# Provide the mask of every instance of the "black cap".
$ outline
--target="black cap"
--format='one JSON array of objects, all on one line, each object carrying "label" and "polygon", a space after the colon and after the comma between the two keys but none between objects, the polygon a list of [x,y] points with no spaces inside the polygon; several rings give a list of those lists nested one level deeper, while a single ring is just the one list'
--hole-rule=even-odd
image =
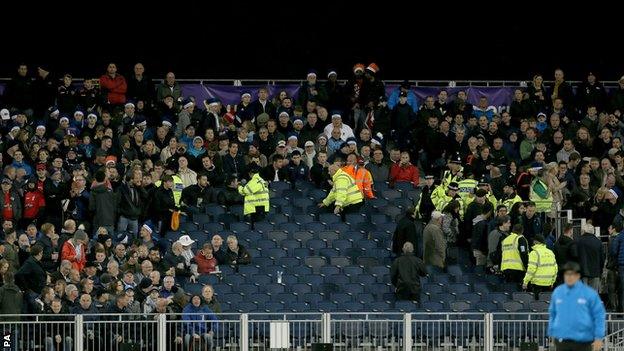
[{"label": "black cap", "polygon": [[488,180],[484,177],[480,179],[478,183],[478,186],[489,185],[489,184]]},{"label": "black cap", "polygon": [[477,189],[475,193],[476,197],[485,197],[487,195],[487,191],[483,189]]},{"label": "black cap", "polygon": [[459,188],[458,183],[454,182],[450,182],[452,183],[449,183],[448,188],[450,190],[455,190],[455,191],[459,190]]},{"label": "black cap", "polygon": [[407,97],[407,92],[402,91],[399,93],[399,97]]},{"label": "black cap", "polygon": [[141,281],[138,286],[138,288],[143,289],[145,289],[151,286],[152,286],[152,282],[150,278],[144,277]]},{"label": "black cap", "polygon": [[562,271],[565,273],[569,271],[571,271],[575,273],[579,273],[581,272],[581,268],[579,264],[576,262],[571,261],[566,263],[565,263],[562,268]]},{"label": "black cap", "polygon": [[428,179],[434,179],[436,178],[432,175],[427,175],[423,178]]},{"label": "black cap", "polygon": [[450,157],[449,161],[450,163],[454,163],[461,164],[461,157],[459,153],[456,153]]}]

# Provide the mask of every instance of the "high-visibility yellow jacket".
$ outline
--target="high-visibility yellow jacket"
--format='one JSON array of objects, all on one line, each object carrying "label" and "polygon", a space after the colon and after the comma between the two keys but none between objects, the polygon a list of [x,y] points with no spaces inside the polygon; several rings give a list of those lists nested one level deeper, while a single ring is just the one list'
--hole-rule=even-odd
[{"label": "high-visibility yellow jacket", "polygon": [[536,203],[536,212],[550,212],[552,209],[553,199],[552,194],[546,183],[538,178],[533,180],[530,189],[530,200]]},{"label": "high-visibility yellow jacket", "polygon": [[552,286],[556,280],[558,269],[554,253],[543,244],[538,243],[533,246],[533,250],[530,252],[527,270],[523,282],[525,284],[532,284],[540,286]]},{"label": "high-visibility yellow jacket", "polygon": [[363,201],[363,197],[362,193],[356,184],[354,179],[348,174],[339,168],[332,178],[333,186],[329,194],[323,201],[324,205],[328,206],[332,203],[343,208],[350,205],[359,203]]},{"label": "high-visibility yellow jacket", "polygon": [[[177,175],[172,175],[172,176],[174,183],[172,190],[176,207],[179,207],[182,193],[182,191],[184,188],[184,183],[183,183],[181,178],[176,174]],[[154,183],[154,184],[157,188],[161,185],[161,181],[159,180]]]},{"label": "high-visibility yellow jacket", "polygon": [[525,269],[520,253],[518,250],[518,245],[519,239],[523,236],[515,233],[511,233],[502,241],[501,246],[502,254],[501,267],[501,271],[511,270],[524,271]]},{"label": "high-visibility yellow jacket", "polygon": [[269,192],[268,183],[264,180],[263,180],[259,174],[254,174],[248,183],[244,186],[239,185],[238,191],[244,198],[244,215],[252,214],[256,212],[256,207],[264,206],[264,211],[268,214],[270,205],[269,200]]},{"label": "high-visibility yellow jacket", "polygon": [[[441,185],[442,185],[445,190],[451,182],[459,182],[462,178],[457,174],[453,175],[450,169],[448,169],[444,171],[443,176],[441,181]],[[459,173],[463,172],[463,167],[460,167],[459,171],[457,172]]]},{"label": "high-visibility yellow jacket", "polygon": [[435,207],[436,211],[441,211],[453,200],[458,200],[460,207],[460,216],[463,217],[464,210],[465,208],[462,200],[460,196],[458,195],[454,198],[450,196],[446,193],[445,188],[441,185],[432,191],[431,198],[432,202]]},{"label": "high-visibility yellow jacket", "polygon": [[375,198],[373,191],[373,181],[372,177],[370,173],[366,168],[358,166],[346,166],[341,169],[351,176],[362,193],[367,199],[371,199]]},{"label": "high-visibility yellow jacket", "polygon": [[508,211],[511,211],[511,209],[515,203],[522,202],[522,201],[521,197],[516,194],[514,197],[502,200],[501,199],[501,203],[507,207]]}]

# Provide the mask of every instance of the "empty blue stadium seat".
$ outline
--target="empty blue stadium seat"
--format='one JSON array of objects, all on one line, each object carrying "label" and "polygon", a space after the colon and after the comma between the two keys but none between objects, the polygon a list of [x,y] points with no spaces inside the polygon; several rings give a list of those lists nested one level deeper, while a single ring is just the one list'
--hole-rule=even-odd
[{"label": "empty blue stadium seat", "polygon": [[[363,268],[359,266],[345,266],[341,268],[345,274],[351,276],[363,274],[364,272]],[[334,264],[333,262],[332,260],[332,264]],[[336,259],[338,258],[333,258]]]},{"label": "empty blue stadium seat", "polygon": [[300,295],[305,294],[312,292],[312,288],[310,284],[306,283],[298,283],[289,286],[291,292],[295,293]]},{"label": "empty blue stadium seat", "polygon": [[335,284],[339,286],[343,286],[346,284],[350,283],[350,278],[343,274],[336,274],[334,275],[330,275],[324,276],[324,282],[326,283],[330,283]]},{"label": "empty blue stadium seat", "polygon": [[382,224],[386,224],[388,221],[388,219],[386,215],[384,214],[374,214],[370,216],[370,220],[372,224],[376,224],[377,225]]},{"label": "empty blue stadium seat", "polygon": [[288,268],[297,266],[301,264],[301,262],[299,258],[295,257],[282,257],[277,260],[277,264]]},{"label": "empty blue stadium seat", "polygon": [[306,247],[316,252],[314,253],[317,254],[322,249],[327,247],[327,245],[325,241],[320,239],[311,239],[305,242],[305,247]]},{"label": "empty blue stadium seat", "polygon": [[287,257],[287,252],[285,249],[281,248],[270,248],[272,249],[263,250],[262,255],[265,257],[270,257],[275,260],[277,260],[283,257]]},{"label": "empty blue stadium seat", "polygon": [[257,285],[263,285],[268,284],[274,281],[274,280],[273,276],[270,276],[266,274],[258,274],[249,277],[251,282],[252,282]]},{"label": "empty blue stadium seat", "polygon": [[530,303],[534,302],[535,300],[534,296],[532,293],[524,292],[514,292],[512,295],[512,301],[514,301],[522,303],[525,308],[529,308]]},{"label": "empty blue stadium seat", "polygon": [[523,308],[523,304],[519,302],[515,301],[507,301],[502,304],[502,307],[499,303],[499,307],[503,309],[504,311],[509,312],[518,312],[522,310]]},{"label": "empty blue stadium seat", "polygon": [[344,293],[333,293],[331,294],[330,295],[330,301],[332,301],[338,304],[339,305],[341,305],[347,302],[351,302],[352,300],[352,296],[348,294]]},{"label": "empty blue stadium seat", "polygon": [[311,255],[312,255],[312,253],[310,249],[306,247],[302,248],[295,248],[293,252],[293,255],[294,257],[305,258]]},{"label": "empty blue stadium seat", "polygon": [[465,293],[461,294],[456,294],[456,300],[461,301],[469,302],[471,305],[475,305],[476,303],[480,302],[482,298],[480,294],[474,293]]},{"label": "empty blue stadium seat", "polygon": [[332,247],[333,247],[343,252],[347,249],[352,247],[353,243],[351,240],[345,239],[337,239],[339,240],[334,240],[332,243]]},{"label": "empty blue stadium seat", "polygon": [[290,303],[284,307],[289,311],[296,312],[305,312],[309,311],[310,307],[309,303],[303,302],[294,302]]},{"label": "empty blue stadium seat", "polygon": [[509,295],[508,295],[504,293],[491,293],[486,296],[482,297],[483,302],[484,301],[491,301],[499,305],[500,306],[504,303],[508,301],[509,301]]},{"label": "empty blue stadium seat", "polygon": [[255,302],[249,301],[245,301],[237,304],[237,310],[241,313],[245,313],[250,312],[257,311],[258,307],[258,306]]},{"label": "empty blue stadium seat", "polygon": [[355,295],[359,294],[364,293],[364,285],[360,283],[350,283],[342,285],[343,292]]},{"label": "empty blue stadium seat", "polygon": [[357,264],[363,266],[365,270],[367,270],[372,267],[377,266],[379,265],[379,261],[377,258],[373,257],[359,257],[357,260]]},{"label": "empty blue stadium seat", "polygon": [[351,260],[347,257],[335,256],[337,257],[331,257],[330,260],[331,265],[339,267],[345,267],[351,264]]},{"label": "empty blue stadium seat", "polygon": [[313,222],[315,220],[313,216],[310,214],[297,214],[295,215],[294,215],[292,220],[296,223],[301,225]]},{"label": "empty blue stadium seat", "polygon": [[259,291],[258,286],[253,284],[246,284],[248,283],[244,284],[237,285],[237,291],[242,294],[246,296],[249,295],[260,292]]},{"label": "empty blue stadium seat", "polygon": [[325,276],[336,275],[340,274],[340,268],[336,267],[333,261],[331,259],[330,261],[331,265],[321,267],[320,272],[321,274]]},{"label": "empty blue stadium seat", "polygon": [[316,305],[317,304],[325,299],[323,295],[319,293],[306,293],[299,297],[299,299],[305,302]]},{"label": "empty blue stadium seat", "polygon": [[360,239],[362,240],[358,240],[354,245],[354,247],[361,248],[359,249],[369,250],[378,248],[377,242],[367,239]]},{"label": "empty blue stadium seat", "polygon": [[260,269],[258,267],[251,265],[241,265],[237,268],[239,269],[239,273],[243,275],[255,275],[260,273]]},{"label": "empty blue stadium seat", "polygon": [[301,225],[297,223],[291,222],[284,222],[286,223],[281,223],[275,226],[278,229],[287,233],[293,233],[297,231],[301,230]]},{"label": "empty blue stadium seat", "polygon": [[303,225],[303,227],[306,231],[307,230],[314,232],[319,232],[325,230],[326,230],[327,226],[325,224],[318,222],[311,222]]},{"label": "empty blue stadium seat", "polygon": [[272,240],[265,239],[259,240],[256,243],[256,247],[261,250],[266,250],[277,247],[276,246],[276,242]]},{"label": "empty blue stadium seat", "polygon": [[446,289],[450,292],[456,294],[461,294],[471,292],[472,288],[468,285],[463,283],[455,283],[451,284],[445,285]]},{"label": "empty blue stadium seat", "polygon": [[366,304],[367,310],[370,310],[376,312],[384,312],[388,311],[391,307],[389,303],[385,301],[374,301],[376,302],[368,303]]},{"label": "empty blue stadium seat", "polygon": [[365,306],[361,303],[356,301],[350,301],[343,304],[340,304],[340,308],[347,311],[352,312],[359,312],[363,311],[364,307]]},{"label": "empty blue stadium seat", "polygon": [[326,231],[316,232],[316,237],[320,239],[325,240],[328,244],[329,247],[331,247],[331,242],[332,244],[334,240],[338,240],[339,238],[339,233],[335,231],[329,231],[331,230]]},{"label": "empty blue stadium seat", "polygon": [[463,312],[467,311],[471,309],[471,305],[469,303],[462,301],[454,301],[456,302],[451,302],[450,306],[450,310],[454,312]]},{"label": "empty blue stadium seat", "polygon": [[399,191],[389,189],[391,190],[384,190],[380,192],[380,197],[391,202],[394,200],[402,197],[402,195]]},{"label": "empty blue stadium seat", "polygon": [[317,257],[309,257],[305,258],[305,264],[313,269],[313,271],[317,273],[320,272],[320,267],[326,265],[326,260],[325,258],[316,256]]},{"label": "empty blue stadium seat", "polygon": [[497,310],[497,306],[495,303],[486,301],[482,301],[475,304],[475,310],[482,312],[494,312]]},{"label": "empty blue stadium seat", "polygon": [[297,301],[297,296],[291,292],[283,292],[281,293],[276,294],[273,296],[272,294],[272,301],[281,302],[287,307],[289,305]]},{"label": "empty blue stadium seat", "polygon": [[287,240],[278,241],[278,245],[287,250],[290,250],[294,252],[293,250],[296,248],[300,248],[301,247],[301,243],[299,240],[291,239],[285,239]]},{"label": "empty blue stadium seat", "polygon": [[216,223],[212,222],[213,223],[203,223],[203,230],[210,234],[214,235],[215,234],[219,234],[225,228],[220,223]]},{"label": "empty blue stadium seat", "polygon": [[373,284],[377,282],[376,278],[374,276],[367,274],[361,274],[350,278],[352,279],[350,280],[355,283],[363,284],[364,285]]},{"label": "empty blue stadium seat", "polygon": [[529,305],[529,309],[533,312],[547,312],[549,308],[549,303],[544,301],[531,301]]},{"label": "empty blue stadium seat", "polygon": [[205,213],[209,215],[213,220],[217,219],[219,215],[223,214],[226,212],[226,208],[224,206],[216,205],[207,205],[205,208]]},{"label": "empty blue stadium seat", "polygon": [[270,240],[276,242],[278,246],[282,241],[287,239],[288,238],[288,234],[286,231],[282,230],[273,230],[266,233],[265,232],[265,237]]},{"label": "empty blue stadium seat", "polygon": [[268,257],[254,257],[253,260],[254,265],[256,265],[260,267],[270,266],[274,265],[274,261],[272,258]]},{"label": "empty blue stadium seat", "polygon": [[261,310],[268,312],[276,312],[281,310],[285,307],[284,306],[281,302],[271,302],[264,304],[261,308]]},{"label": "empty blue stadium seat", "polygon": [[429,302],[424,302],[420,305],[422,305],[422,309],[429,312],[438,312],[443,310],[444,309],[444,305],[442,303],[433,301],[427,301]]},{"label": "empty blue stadium seat", "polygon": [[275,213],[267,216],[267,220],[271,223],[276,224],[288,223],[289,221],[289,217],[282,213]]},{"label": "empty blue stadium seat", "polygon": [[267,284],[259,287],[260,290],[266,292],[267,294],[274,295],[281,293],[283,293],[285,290],[284,284],[270,283],[272,284]]},{"label": "empty blue stadium seat", "polygon": [[342,221],[340,216],[333,213],[321,213],[318,220],[322,223],[330,225],[334,223],[337,223]]},{"label": "empty blue stadium seat", "polygon": [[237,293],[230,293],[226,294],[223,294],[222,297],[222,301],[226,301],[230,303],[231,304],[237,304],[243,301],[243,297],[241,294]]},{"label": "empty blue stadium seat", "polygon": [[330,259],[333,257],[338,257],[340,254],[338,250],[331,248],[323,248],[318,251],[319,256],[322,256],[328,259]]},{"label": "empty blue stadium seat", "polygon": [[224,224],[227,228],[232,223],[234,223],[239,221],[239,217],[237,215],[230,213],[223,213],[217,216],[216,222]]},{"label": "empty blue stadium seat", "polygon": [[245,300],[254,302],[259,305],[260,304],[265,304],[271,301],[271,296],[264,293],[256,293],[245,297]]},{"label": "empty blue stadium seat", "polygon": [[328,301],[321,301],[316,305],[319,311],[324,312],[331,312],[336,311],[337,307],[337,306],[334,302]]},{"label": "empty blue stadium seat", "polygon": [[267,222],[260,222],[258,223],[254,223],[254,229],[259,232],[264,233],[268,233],[268,232],[273,230],[274,228],[272,224]]},{"label": "empty blue stadium seat", "polygon": [[314,288],[315,287],[319,287],[323,284],[324,280],[322,276],[314,274],[307,274],[305,275],[301,275],[299,281],[300,283],[304,283],[309,284]]}]

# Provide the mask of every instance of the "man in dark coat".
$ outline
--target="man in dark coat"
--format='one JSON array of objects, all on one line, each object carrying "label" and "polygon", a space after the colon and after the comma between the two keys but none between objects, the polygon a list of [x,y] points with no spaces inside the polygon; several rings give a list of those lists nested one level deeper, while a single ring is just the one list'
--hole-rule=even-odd
[{"label": "man in dark coat", "polygon": [[422,253],[422,249],[421,244],[422,238],[419,240],[414,220],[415,218],[415,211],[413,207],[408,207],[403,218],[400,219],[395,229],[392,241],[392,252],[396,254],[397,256],[401,254],[403,246],[406,242],[410,242],[414,245],[416,254],[420,257],[419,253]]},{"label": "man in dark coat", "polygon": [[476,266],[484,268],[487,262],[488,246],[488,223],[492,215],[493,210],[492,203],[487,202],[482,206],[481,214],[473,219],[472,236],[471,245],[474,257],[476,262]]},{"label": "man in dark coat", "polygon": [[16,283],[25,293],[25,309],[26,313],[34,313],[34,308],[35,300],[41,293],[47,282],[47,275],[41,263],[43,256],[43,248],[39,245],[36,244],[31,247],[31,255],[24,263],[16,273],[15,278]]},{"label": "man in dark coat", "polygon": [[91,190],[89,201],[89,209],[93,214],[93,228],[97,229],[101,226],[106,228],[109,233],[113,233],[114,229],[117,210],[118,206],[117,201],[117,195],[109,187],[106,183],[106,174],[102,169],[95,173],[95,179],[96,183]]},{"label": "man in dark coat", "polygon": [[[577,244],[574,239],[573,229],[571,225],[567,225],[564,229],[563,235],[561,235],[555,243],[553,251],[560,270],[561,272],[563,265],[571,261],[578,262],[578,255]],[[562,277],[562,274],[559,275]]]},{"label": "man in dark coat", "polygon": [[593,287],[596,291],[600,291],[600,279],[602,275],[602,270],[604,266],[604,259],[602,241],[595,235],[593,226],[588,224],[584,229],[583,227],[584,232],[578,240],[577,247],[578,257],[578,261],[581,267],[581,275],[585,284]]},{"label": "man in dark coat", "polygon": [[391,267],[391,283],[395,286],[397,299],[403,300],[420,301],[420,288],[421,290],[420,277],[427,276],[426,268],[422,260],[414,255],[414,248],[411,242],[406,242],[403,247],[403,255],[395,260]]},{"label": "man in dark coat", "polygon": [[[3,285],[0,289],[0,315],[13,314],[22,314],[22,305],[23,295],[21,290],[15,283],[14,273],[9,270],[3,276]],[[20,317],[14,317],[7,320],[18,320]],[[6,317],[1,320],[7,321]]]},{"label": "man in dark coat", "polygon": [[172,189],[174,184],[172,175],[165,175],[162,179],[161,186],[156,189],[153,204],[153,214],[159,218],[161,222],[161,236],[162,238],[171,227],[171,218],[173,211],[177,209],[174,198],[173,190]]}]

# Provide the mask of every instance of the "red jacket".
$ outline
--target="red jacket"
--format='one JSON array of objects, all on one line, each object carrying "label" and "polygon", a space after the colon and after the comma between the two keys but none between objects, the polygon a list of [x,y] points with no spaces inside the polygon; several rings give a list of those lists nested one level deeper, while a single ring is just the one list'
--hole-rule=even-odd
[{"label": "red jacket", "polygon": [[198,250],[195,257],[195,261],[197,265],[197,269],[198,273],[203,274],[208,274],[216,270],[217,262],[216,257],[215,259],[214,255],[212,259],[208,259],[199,251]]},{"label": "red jacket", "polygon": [[411,164],[401,167],[399,163],[395,163],[391,165],[389,177],[391,185],[397,182],[411,182],[416,188],[419,183],[419,171],[417,167]]},{"label": "red jacket", "polygon": [[76,269],[81,273],[86,263],[86,254],[84,245],[81,246],[81,250],[82,254],[80,260],[76,260],[76,252],[75,247],[72,242],[72,240],[67,240],[63,245],[61,252],[61,260],[69,260],[72,264],[72,268]]},{"label": "red jacket", "polygon": [[43,194],[37,190],[33,191],[29,191],[24,194],[24,203],[23,218],[31,219],[37,218],[42,208],[45,207],[45,199]]},{"label": "red jacket", "polygon": [[103,91],[107,92],[107,98],[109,103],[114,105],[125,104],[126,102],[127,83],[124,77],[118,74],[113,78],[107,74],[100,76],[100,85]]}]

